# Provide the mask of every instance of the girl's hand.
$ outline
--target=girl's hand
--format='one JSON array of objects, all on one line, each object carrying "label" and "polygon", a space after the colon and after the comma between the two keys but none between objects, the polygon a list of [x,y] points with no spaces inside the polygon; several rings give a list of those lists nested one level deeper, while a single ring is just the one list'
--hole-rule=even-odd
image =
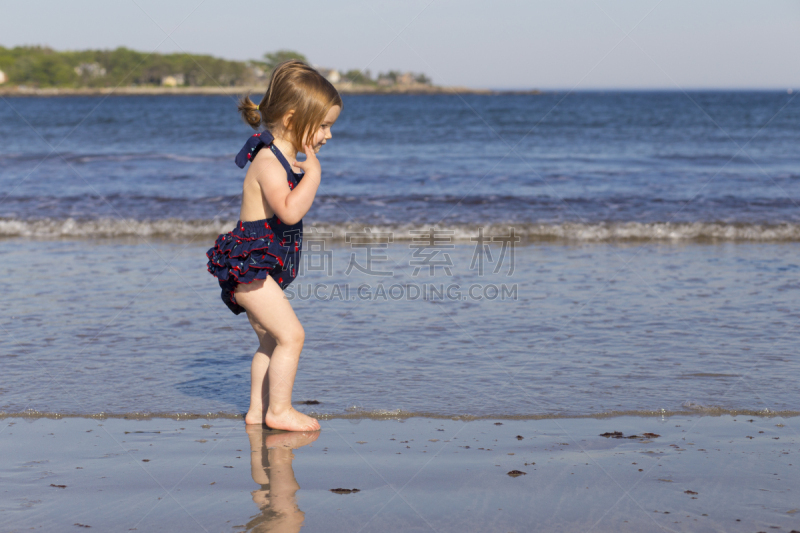
[{"label": "girl's hand", "polygon": [[304,152],[306,156],[306,160],[301,162],[296,160],[291,164],[296,167],[300,168],[307,174],[314,174],[320,177],[321,173],[321,166],[313,148],[311,145],[304,145]]}]

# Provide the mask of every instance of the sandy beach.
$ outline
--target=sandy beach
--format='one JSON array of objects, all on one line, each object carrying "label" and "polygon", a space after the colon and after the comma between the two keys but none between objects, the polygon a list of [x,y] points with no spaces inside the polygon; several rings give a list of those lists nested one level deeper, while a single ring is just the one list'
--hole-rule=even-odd
[{"label": "sandy beach", "polygon": [[4,532],[30,530],[67,531],[86,526],[99,531],[300,531],[476,531],[520,532],[527,531],[789,531],[800,529],[798,497],[798,417],[690,417],[632,417],[518,421],[465,421],[416,418],[405,420],[326,420],[319,434],[290,434],[246,427],[240,421],[167,418],[140,420],[70,418],[66,419],[4,419],[2,472],[4,496],[0,514]]}]

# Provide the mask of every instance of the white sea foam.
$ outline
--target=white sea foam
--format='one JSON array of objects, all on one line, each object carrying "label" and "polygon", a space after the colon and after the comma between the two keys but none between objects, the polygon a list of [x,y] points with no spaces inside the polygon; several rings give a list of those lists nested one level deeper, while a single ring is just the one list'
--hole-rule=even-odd
[{"label": "white sea foam", "polygon": [[[800,224],[789,223],[775,224],[734,224],[701,222],[687,223],[673,223],[607,222],[591,224],[590,223],[494,223],[483,226],[484,238],[513,235],[520,238],[520,242],[542,242],[553,241],[582,242],[648,241],[669,242],[800,242]],[[42,239],[80,239],[138,237],[181,240],[212,237],[234,228],[235,220],[189,220],[175,219],[145,220],[105,218],[92,220],[60,219],[27,219],[0,219],[0,238],[27,237]],[[474,224],[425,225],[417,224],[392,224],[374,225],[357,223],[324,223],[306,224],[306,238],[323,239],[333,241],[350,241],[356,234],[359,241],[389,242],[408,241],[421,238],[419,232],[435,228],[438,243],[442,239],[458,242],[471,242],[478,237],[481,226]]]}]

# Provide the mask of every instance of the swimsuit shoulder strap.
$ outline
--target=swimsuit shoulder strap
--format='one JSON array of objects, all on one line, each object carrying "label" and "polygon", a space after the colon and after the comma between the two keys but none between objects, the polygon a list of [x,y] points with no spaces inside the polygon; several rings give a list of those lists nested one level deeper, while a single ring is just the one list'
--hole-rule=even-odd
[{"label": "swimsuit shoulder strap", "polygon": [[270,148],[287,172],[287,174],[291,176],[296,176],[291,166],[285,157],[281,152],[274,144],[270,144]]},{"label": "swimsuit shoulder strap", "polygon": [[273,142],[274,138],[268,130],[266,130],[252,135],[247,141],[235,158],[235,162],[239,168],[244,168],[247,163],[252,161],[258,151],[264,146],[269,145]]},{"label": "swimsuit shoulder strap", "polygon": [[235,159],[236,165],[242,168],[255,157],[259,150],[265,146],[269,146],[271,150],[287,172],[287,177],[291,181],[299,182],[302,178],[302,174],[295,174],[291,166],[285,157],[281,152],[273,143],[274,137],[267,129],[251,136],[237,155]]}]

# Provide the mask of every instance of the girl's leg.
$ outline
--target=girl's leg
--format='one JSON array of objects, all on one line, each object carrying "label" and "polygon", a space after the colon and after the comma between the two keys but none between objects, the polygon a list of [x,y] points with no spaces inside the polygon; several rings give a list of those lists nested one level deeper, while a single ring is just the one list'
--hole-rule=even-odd
[{"label": "girl's leg", "polygon": [[276,343],[263,326],[261,326],[251,313],[247,312],[248,318],[259,339],[259,347],[253,358],[251,366],[251,387],[250,406],[245,418],[246,424],[264,424],[268,401],[269,382],[267,376],[269,365]]},{"label": "girl's leg", "polygon": [[266,425],[272,428],[294,431],[314,431],[320,428],[318,421],[295,410],[291,405],[292,390],[299,360],[305,337],[304,331],[289,302],[276,282],[268,276],[264,281],[238,285],[236,289],[236,302],[247,310],[249,315],[274,339],[276,344],[267,367],[268,393],[268,405],[265,417]]}]

